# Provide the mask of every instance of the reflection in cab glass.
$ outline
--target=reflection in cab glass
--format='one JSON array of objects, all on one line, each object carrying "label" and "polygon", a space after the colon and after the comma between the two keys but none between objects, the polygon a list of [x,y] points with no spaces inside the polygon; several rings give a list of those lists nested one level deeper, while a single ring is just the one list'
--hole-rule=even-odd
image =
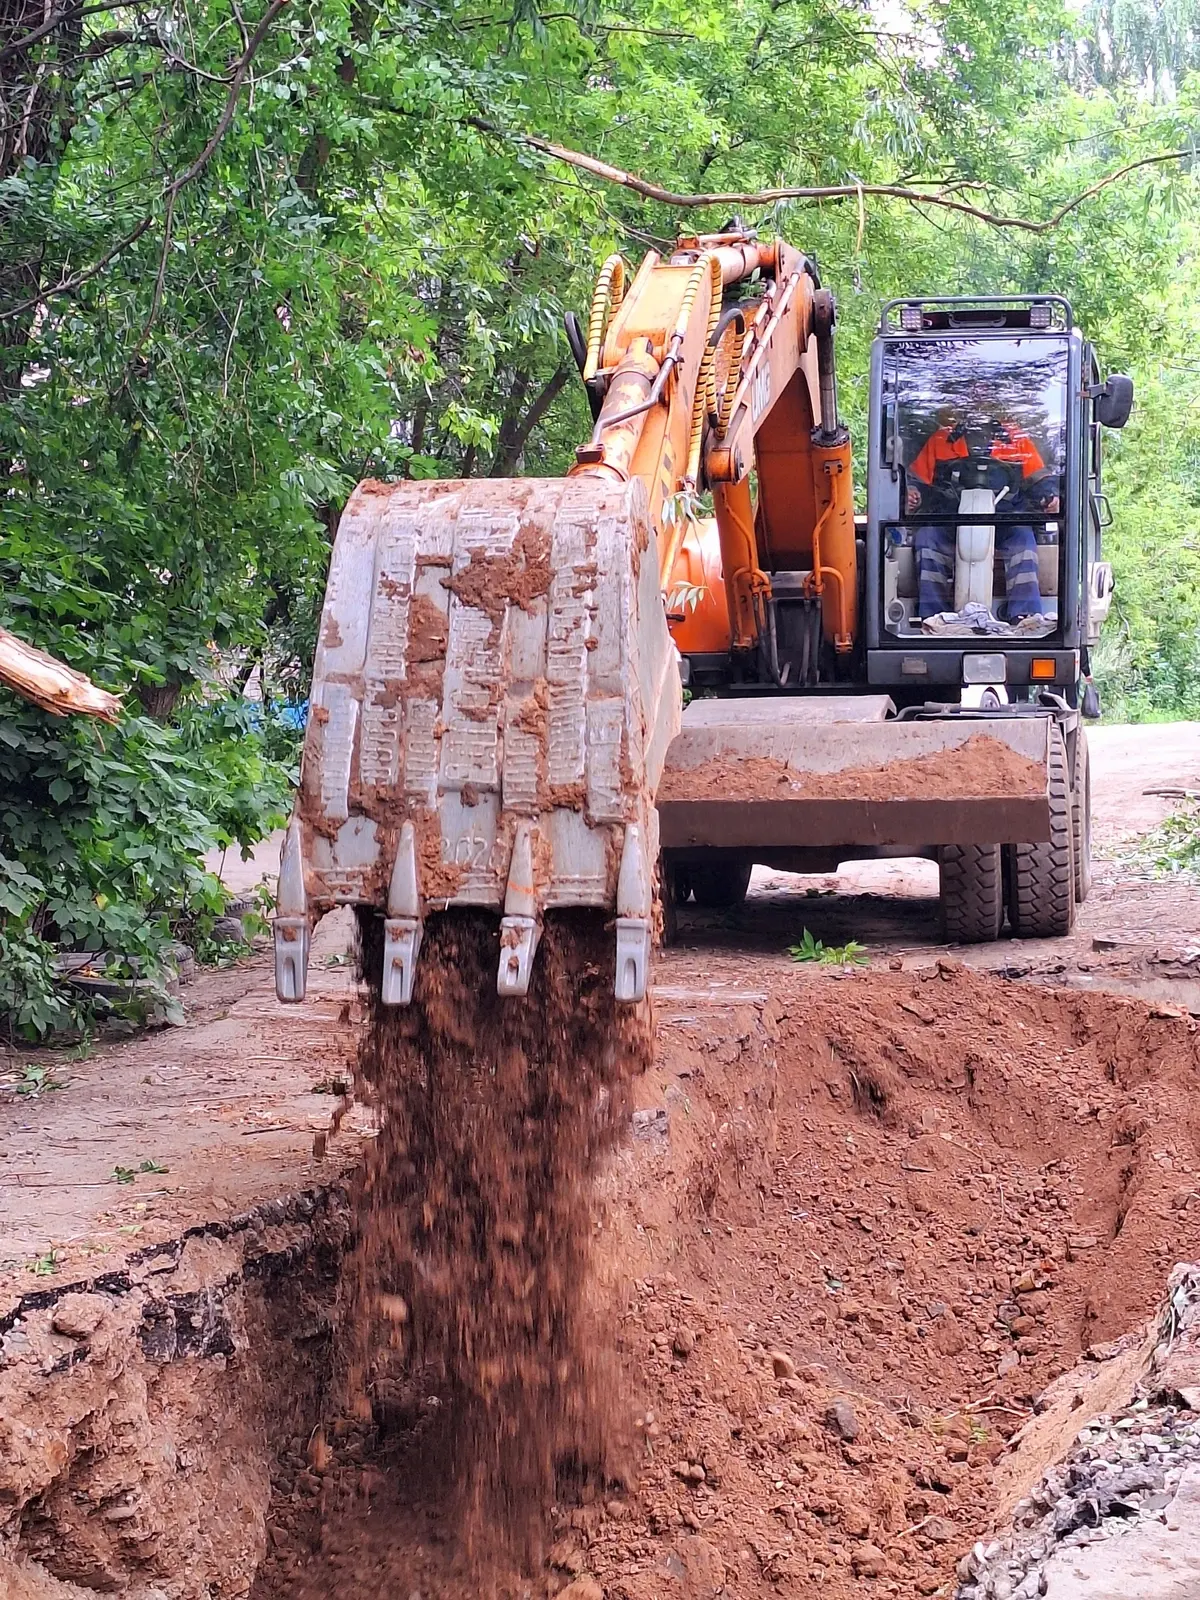
[{"label": "reflection in cab glass", "polygon": [[884,386],[884,458],[900,474],[903,521],[886,529],[883,596],[885,624],[893,635],[1046,637],[1058,628],[1059,514],[1064,481],[1067,341],[1044,337],[923,339],[896,343],[889,353]]}]

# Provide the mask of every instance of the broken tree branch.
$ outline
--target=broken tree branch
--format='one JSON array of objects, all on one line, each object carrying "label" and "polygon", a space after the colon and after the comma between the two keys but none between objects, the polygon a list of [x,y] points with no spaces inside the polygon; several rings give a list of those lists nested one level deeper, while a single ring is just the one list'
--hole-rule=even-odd
[{"label": "broken tree branch", "polygon": [[767,190],[690,193],[672,191],[586,154],[568,148],[537,135],[507,130],[485,119],[472,117],[465,120],[480,132],[530,148],[612,184],[620,185],[643,197],[679,210],[712,207],[763,207],[785,200],[857,200],[861,196],[876,196],[953,211],[992,226],[1040,234],[1054,230],[1073,211],[1106,188],[1139,169],[1186,160],[1195,153],[1190,149],[1161,152],[1133,160],[1110,172],[1052,212],[1049,217],[1039,220],[996,212],[955,197],[956,183],[940,194],[903,184],[850,183],[839,185],[781,187]]},{"label": "broken tree branch", "polygon": [[99,688],[88,678],[50,655],[27,644],[7,630],[0,628],[0,682],[48,712],[60,716],[79,714],[94,716],[113,724],[119,719],[121,703],[117,697]]}]

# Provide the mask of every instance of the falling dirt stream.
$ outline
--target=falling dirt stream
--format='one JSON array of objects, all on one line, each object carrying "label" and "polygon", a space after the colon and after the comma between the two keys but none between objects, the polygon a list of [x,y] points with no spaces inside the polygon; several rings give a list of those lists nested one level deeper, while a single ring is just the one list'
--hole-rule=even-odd
[{"label": "falling dirt stream", "polygon": [[[372,998],[359,1061],[360,1088],[378,1105],[381,1131],[368,1150],[343,1314],[344,1377],[349,1414],[370,1425],[372,1440],[398,1435],[411,1475],[437,1494],[458,1531],[450,1565],[461,1569],[468,1594],[504,1568],[538,1571],[544,1560],[546,1519],[559,1491],[597,1495],[629,1470],[628,1424],[615,1405],[613,1354],[602,1335],[588,1275],[596,1178],[627,1120],[629,1083],[649,1062],[648,1008],[619,1008],[613,999],[611,935],[591,912],[548,916],[529,998],[506,1003],[482,977],[496,969],[500,945],[495,917],[455,914],[432,920],[422,948],[420,984],[412,1008],[389,1008]],[[377,1514],[369,1531],[350,1513],[320,1531],[328,1570],[301,1580],[297,1593],[327,1593],[330,1580],[365,1582],[390,1543],[384,1566],[392,1575],[410,1537],[405,1513]],[[323,1473],[352,1429],[332,1421],[308,1456]],[[370,921],[364,927],[363,969],[380,969]],[[386,1470],[403,1479],[406,1463],[396,1459]]]}]

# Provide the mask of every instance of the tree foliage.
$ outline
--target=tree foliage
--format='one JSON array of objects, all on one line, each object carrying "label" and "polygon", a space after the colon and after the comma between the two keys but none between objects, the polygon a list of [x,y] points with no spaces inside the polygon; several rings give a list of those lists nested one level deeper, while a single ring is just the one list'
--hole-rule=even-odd
[{"label": "tree foliage", "polygon": [[1104,8],[1082,19],[1059,0],[941,0],[905,12],[851,0],[545,0],[256,0],[134,0],[118,5],[12,0],[0,40],[0,409],[0,619],[128,697],[129,717],[114,737],[0,704],[0,937],[23,954],[0,1008],[33,1032],[53,1023],[44,967],[50,946],[101,944],[152,955],[184,905],[218,905],[194,852],[221,836],[249,842],[278,816],[293,755],[260,730],[226,726],[241,681],[253,674],[271,701],[303,699],[332,527],[358,478],[560,471],[588,423],[560,326],[563,310],[586,307],[596,260],[615,247],[632,254],[727,220],[716,210],[691,214],[595,180],[516,137],[536,133],[682,192],[842,185],[846,198],[761,205],[744,219],[814,254],[842,302],[842,390],[857,437],[864,435],[866,348],[881,296],[917,291],[1066,291],[1108,357],[1152,376],[1145,405],[1112,473],[1119,527],[1153,531],[1177,559],[1146,562],[1140,533],[1120,532],[1122,649],[1111,670],[1128,706],[1190,705],[1196,627],[1173,634],[1161,611],[1169,569],[1190,598],[1195,586],[1172,483],[1190,486],[1196,437],[1191,379],[1170,369],[1164,350],[1185,351],[1191,327],[1185,295],[1166,293],[1193,258],[1187,162],[1142,170],[1102,191],[1044,235],[1001,234],[959,215],[867,194],[868,186],[901,185],[1041,219],[1127,161],[1191,145],[1193,105],[1177,52],[1183,13]]}]

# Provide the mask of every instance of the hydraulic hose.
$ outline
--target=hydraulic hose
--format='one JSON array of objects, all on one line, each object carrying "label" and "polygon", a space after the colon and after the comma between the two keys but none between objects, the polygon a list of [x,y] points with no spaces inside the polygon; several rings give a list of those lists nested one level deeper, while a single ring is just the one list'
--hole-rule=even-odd
[{"label": "hydraulic hose", "polygon": [[685,329],[701,284],[707,275],[711,284],[710,306],[704,348],[693,407],[691,435],[685,481],[694,486],[698,477],[705,416],[718,411],[715,383],[715,352],[712,341],[720,320],[723,278],[720,260],[714,252],[705,252],[696,262],[686,287],[676,326],[677,332]]},{"label": "hydraulic hose", "polygon": [[598,369],[603,339],[609,317],[621,304],[625,290],[625,264],[622,256],[616,252],[604,262],[597,280],[590,312],[586,353],[582,376],[585,383],[595,376]]},{"label": "hydraulic hose", "polygon": [[728,430],[741,377],[741,364],[746,334],[745,318],[739,309],[731,316],[727,313],[721,320],[723,327],[718,327],[714,352],[714,369],[716,351],[724,342],[724,336],[730,326],[734,329],[724,384],[718,396],[715,409],[717,418],[716,429],[718,438],[723,438]]}]

